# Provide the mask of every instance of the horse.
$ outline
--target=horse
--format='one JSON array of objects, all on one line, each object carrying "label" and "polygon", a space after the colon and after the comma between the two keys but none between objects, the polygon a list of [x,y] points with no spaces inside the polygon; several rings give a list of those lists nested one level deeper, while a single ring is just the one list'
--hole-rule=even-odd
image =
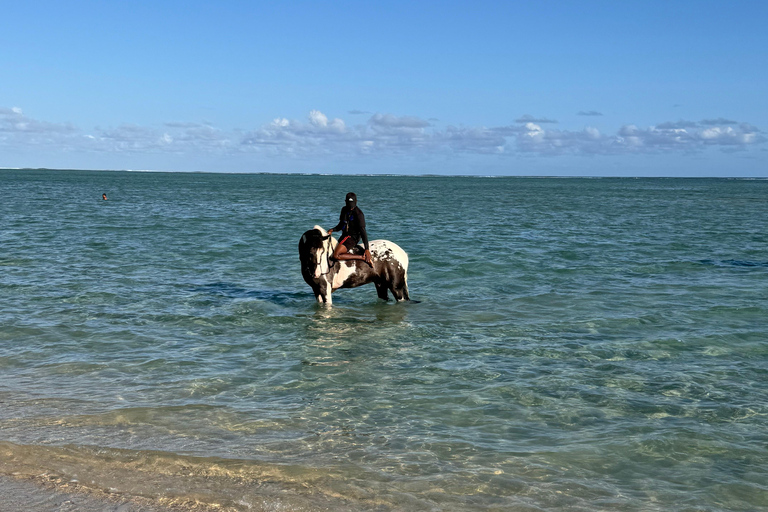
[{"label": "horse", "polygon": [[[388,290],[398,302],[410,300],[407,285],[408,254],[395,243],[385,240],[374,240],[369,243],[373,266],[358,260],[337,261],[331,258],[338,241],[329,235],[322,227],[316,225],[302,235],[298,246],[302,275],[313,291],[318,303],[332,304],[332,292],[341,288],[352,288],[373,282],[379,298],[389,301]],[[349,252],[362,254],[363,248],[358,245]]]}]

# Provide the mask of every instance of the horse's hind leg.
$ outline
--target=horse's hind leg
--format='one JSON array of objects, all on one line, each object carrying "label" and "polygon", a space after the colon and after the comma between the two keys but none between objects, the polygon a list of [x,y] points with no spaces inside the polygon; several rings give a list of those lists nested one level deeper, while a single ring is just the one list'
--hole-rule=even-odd
[{"label": "horse's hind leg", "polygon": [[407,282],[403,279],[398,279],[393,281],[390,289],[394,297],[397,301],[410,300],[408,291]]},{"label": "horse's hind leg", "polygon": [[402,290],[403,300],[408,301],[410,301],[409,292],[407,284],[407,283],[408,282],[404,283]]},{"label": "horse's hind leg", "polygon": [[394,288],[391,290],[395,299],[399,302],[399,301],[410,300],[408,294],[407,287],[403,287],[401,288]]},{"label": "horse's hind leg", "polygon": [[376,288],[377,294],[379,298],[384,300],[387,301],[389,300],[386,283],[378,281],[374,283]]}]

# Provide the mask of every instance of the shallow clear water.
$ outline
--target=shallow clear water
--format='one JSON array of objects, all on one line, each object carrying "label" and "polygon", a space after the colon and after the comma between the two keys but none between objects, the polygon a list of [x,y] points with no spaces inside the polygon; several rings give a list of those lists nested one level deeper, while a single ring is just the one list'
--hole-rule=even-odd
[{"label": "shallow clear water", "polygon": [[[650,510],[722,511],[768,509],[768,181],[705,179],[571,179],[174,174],[61,171],[0,171],[0,473],[48,473],[92,486],[169,503],[201,502],[245,510]],[[368,220],[370,238],[394,240],[410,254],[409,289],[417,303],[394,304],[378,301],[373,286],[336,292],[333,309],[317,305],[300,275],[297,246],[301,234],[315,224],[332,227],[347,191],[355,191]]]}]

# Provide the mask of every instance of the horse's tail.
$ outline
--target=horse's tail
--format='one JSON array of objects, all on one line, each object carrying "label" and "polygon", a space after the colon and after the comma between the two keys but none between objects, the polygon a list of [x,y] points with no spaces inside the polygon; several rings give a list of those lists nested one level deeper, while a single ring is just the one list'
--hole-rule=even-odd
[{"label": "horse's tail", "polygon": [[404,272],[403,281],[404,281],[402,290],[403,296],[403,300],[410,301],[408,286],[408,273],[409,259],[408,254],[404,251],[398,246],[398,248],[402,251],[403,259],[401,263],[404,267]]}]

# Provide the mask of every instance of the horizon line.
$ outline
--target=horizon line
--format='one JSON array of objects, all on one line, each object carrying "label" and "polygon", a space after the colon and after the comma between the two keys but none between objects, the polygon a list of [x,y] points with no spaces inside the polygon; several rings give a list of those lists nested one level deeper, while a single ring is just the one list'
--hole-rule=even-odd
[{"label": "horizon line", "polygon": [[240,175],[306,176],[384,177],[441,177],[448,178],[452,177],[477,178],[513,178],[566,179],[570,178],[581,179],[599,179],[603,178],[614,179],[732,179],[755,180],[768,180],[768,176],[709,176],[639,175],[522,175],[496,174],[448,174],[426,173],[417,174],[397,173],[333,173],[311,172],[280,172],[258,171],[211,171],[136,169],[107,169],[101,168],[93,169],[32,167],[0,167],[0,171],[39,171],[62,172],[114,172],[139,173],[190,174]]}]

